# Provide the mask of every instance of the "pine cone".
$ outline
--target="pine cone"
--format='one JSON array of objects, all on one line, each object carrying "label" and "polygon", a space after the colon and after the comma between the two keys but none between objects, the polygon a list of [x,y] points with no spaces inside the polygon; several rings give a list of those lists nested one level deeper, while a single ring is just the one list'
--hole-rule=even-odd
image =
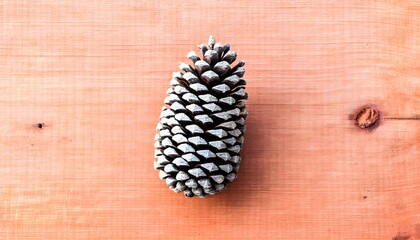
[{"label": "pine cone", "polygon": [[154,162],[154,168],[159,171],[159,177],[175,192],[182,192],[188,197],[198,196],[203,197],[217,193],[225,189],[228,184],[236,178],[241,159],[239,155],[244,141],[243,135],[245,130],[244,122],[247,116],[245,101],[247,97],[245,90],[246,81],[242,79],[244,72],[244,61],[238,61],[236,65],[231,67],[237,56],[236,52],[232,51],[229,44],[215,43],[215,39],[210,36],[208,45],[202,44],[198,46],[203,55],[203,60],[193,51],[189,52],[187,57],[193,62],[193,66],[181,62],[179,67],[182,72],[175,72],[170,83],[172,87],[168,89],[166,97],[157,128],[158,132],[155,137],[155,156],[158,160]]}]

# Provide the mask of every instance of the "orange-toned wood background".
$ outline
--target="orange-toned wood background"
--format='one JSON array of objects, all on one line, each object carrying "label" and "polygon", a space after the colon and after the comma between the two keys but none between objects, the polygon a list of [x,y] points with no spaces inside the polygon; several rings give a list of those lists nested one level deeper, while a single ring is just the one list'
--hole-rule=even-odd
[{"label": "orange-toned wood background", "polygon": [[[346,0],[250,1],[84,1],[47,0],[43,1],[1,1],[0,10],[0,239],[384,239],[407,240],[420,239],[420,87],[420,1],[389,0],[371,1]],[[238,179],[224,193],[204,199],[189,199],[169,191],[153,169],[153,143],[154,131],[172,72],[199,43],[206,42],[210,33],[223,43],[228,41],[246,63],[249,97],[249,117],[242,165]],[[359,131],[352,122],[355,111],[365,104],[375,104],[387,119],[373,132]]]}]

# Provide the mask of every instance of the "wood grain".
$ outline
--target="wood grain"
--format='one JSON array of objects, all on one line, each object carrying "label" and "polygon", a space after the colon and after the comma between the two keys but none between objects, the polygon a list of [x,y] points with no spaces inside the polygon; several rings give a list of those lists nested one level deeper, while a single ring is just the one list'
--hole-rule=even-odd
[{"label": "wood grain", "polygon": [[[82,1],[47,0],[43,1],[1,1],[0,6],[0,197],[0,239],[382,239],[420,239],[420,0],[347,1],[309,0],[285,1]],[[206,41],[210,33],[222,42],[229,42],[246,63],[249,99],[249,117],[242,165],[238,179],[224,193],[205,199],[189,199],[169,191],[153,169],[153,143],[154,131],[172,72],[196,45]],[[370,132],[359,130],[353,120],[358,109],[367,104],[375,104],[384,118],[378,128]]]}]

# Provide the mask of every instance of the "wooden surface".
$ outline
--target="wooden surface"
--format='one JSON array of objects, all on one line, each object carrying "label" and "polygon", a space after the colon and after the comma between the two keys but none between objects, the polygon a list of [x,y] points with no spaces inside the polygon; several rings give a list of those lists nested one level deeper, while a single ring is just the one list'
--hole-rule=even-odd
[{"label": "wooden surface", "polygon": [[[313,0],[283,1],[76,1],[50,0],[46,1],[1,1],[0,6],[0,229],[0,239],[326,239],[420,239],[420,1]],[[159,114],[172,73],[190,50],[195,50],[198,43],[206,42],[210,33],[220,42],[229,42],[246,63],[249,99],[249,115],[243,159],[238,179],[224,193],[205,199],[189,199],[169,191],[153,169],[153,139]],[[375,104],[385,118],[378,128],[371,132],[359,130],[352,121],[358,109],[367,104]]]}]

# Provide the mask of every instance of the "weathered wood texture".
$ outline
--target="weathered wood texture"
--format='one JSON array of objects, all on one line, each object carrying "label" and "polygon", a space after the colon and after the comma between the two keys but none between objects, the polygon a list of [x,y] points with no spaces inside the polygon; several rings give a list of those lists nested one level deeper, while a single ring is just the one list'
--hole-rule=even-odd
[{"label": "weathered wood texture", "polygon": [[[1,1],[0,6],[0,145],[0,239],[382,239],[420,239],[420,1],[356,1],[299,0],[294,1],[78,1],[51,0],[47,1]],[[222,42],[230,42],[246,63],[249,97],[249,116],[241,171],[237,180],[224,193],[205,199],[189,199],[169,191],[153,169],[153,143],[154,131],[172,72],[199,43],[206,42],[210,33]],[[386,118],[376,130],[371,132],[359,130],[351,119],[364,104],[375,104]]]}]

